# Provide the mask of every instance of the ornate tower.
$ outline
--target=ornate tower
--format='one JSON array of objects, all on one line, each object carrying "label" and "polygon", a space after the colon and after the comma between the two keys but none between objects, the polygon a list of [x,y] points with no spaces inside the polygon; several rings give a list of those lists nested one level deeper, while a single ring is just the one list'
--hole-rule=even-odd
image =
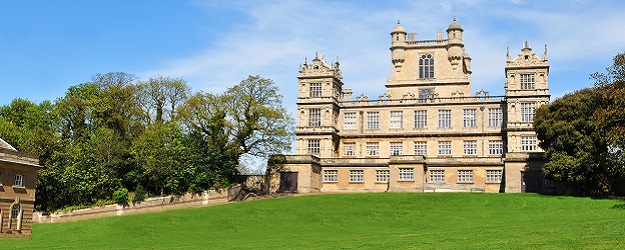
[{"label": "ornate tower", "polygon": [[505,69],[506,78],[505,93],[507,101],[507,120],[506,129],[508,136],[508,152],[542,152],[537,146],[533,124],[534,111],[541,105],[549,103],[550,97],[548,83],[549,66],[546,56],[547,50],[546,45],[542,60],[533,52],[526,40],[521,52],[513,59],[507,53],[507,65]]},{"label": "ornate tower", "polygon": [[539,164],[543,151],[538,146],[538,142],[533,125],[534,111],[540,106],[549,102],[550,98],[548,83],[549,68],[547,58],[547,49],[546,44],[543,57],[539,58],[532,50],[526,40],[520,53],[513,59],[507,54],[507,65],[505,69],[506,79],[505,91],[506,99],[506,124],[504,129],[507,143],[505,170],[506,192],[519,192],[524,190],[526,183],[542,183],[538,179],[542,179],[540,172],[541,164]]},{"label": "ornate tower", "polygon": [[342,88],[343,84],[341,71],[339,65],[338,59],[330,66],[322,56],[316,55],[310,65],[306,61],[300,68],[298,78],[299,85],[298,102],[298,124],[296,130],[296,150],[298,155],[304,155],[309,154],[321,157],[336,157],[339,141],[337,123],[339,112],[339,106],[342,96]]},{"label": "ornate tower", "polygon": [[416,96],[433,95],[446,98],[452,97],[452,93],[470,94],[470,79],[471,71],[470,66],[471,58],[464,50],[463,37],[463,28],[454,19],[447,29],[447,38],[445,38],[442,31],[437,32],[437,40],[418,40],[417,32],[408,32],[398,23],[391,32],[391,57],[392,67],[391,74],[387,80],[387,95],[395,99],[412,95]]}]

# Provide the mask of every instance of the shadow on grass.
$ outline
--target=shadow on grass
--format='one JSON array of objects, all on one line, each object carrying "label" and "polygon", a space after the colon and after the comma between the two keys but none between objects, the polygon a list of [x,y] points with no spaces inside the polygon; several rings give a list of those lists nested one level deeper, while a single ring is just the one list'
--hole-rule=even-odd
[{"label": "shadow on grass", "polygon": [[620,203],[622,204],[617,204],[612,206],[612,210],[613,209],[625,210],[625,203]]}]

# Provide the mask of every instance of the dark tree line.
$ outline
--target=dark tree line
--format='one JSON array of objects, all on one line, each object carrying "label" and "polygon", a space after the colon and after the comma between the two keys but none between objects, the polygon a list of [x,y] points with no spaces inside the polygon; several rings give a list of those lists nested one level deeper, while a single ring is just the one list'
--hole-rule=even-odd
[{"label": "dark tree line", "polygon": [[605,73],[595,73],[590,76],[595,80],[595,86],[577,91],[566,95],[556,100],[552,104],[541,106],[536,112],[534,123],[541,147],[545,150],[546,163],[543,173],[547,178],[558,181],[564,181],[577,184],[582,187],[581,193],[585,195],[599,196],[614,193],[619,185],[625,185],[625,54],[619,54],[614,57],[614,64],[607,69]]},{"label": "dark tree line", "polygon": [[282,97],[273,81],[257,76],[250,76],[221,94],[198,92],[193,93],[183,79],[158,76],[140,82],[134,75],[121,72],[114,72],[105,74],[95,74],[89,82],[69,87],[65,95],[53,101],[44,101],[38,104],[21,98],[14,99],[11,103],[0,107],[0,137],[21,151],[39,156],[42,168],[39,172],[36,197],[36,208],[43,211],[50,211],[68,206],[93,204],[99,201],[111,199],[114,192],[121,188],[133,191],[138,187],[152,195],[179,194],[229,186],[238,173],[237,166],[242,155],[249,154],[262,157],[289,150],[292,120],[282,106]]}]

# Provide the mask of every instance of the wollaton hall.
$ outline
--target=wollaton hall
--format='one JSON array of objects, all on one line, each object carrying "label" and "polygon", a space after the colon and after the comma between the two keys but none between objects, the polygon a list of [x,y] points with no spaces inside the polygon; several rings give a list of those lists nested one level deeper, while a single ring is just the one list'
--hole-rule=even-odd
[{"label": "wollaton hall", "polygon": [[386,83],[386,92],[374,99],[364,95],[354,96],[351,88],[344,86],[339,62],[327,63],[323,57],[316,56],[310,63],[306,62],[300,67],[298,78],[298,102],[296,136],[296,155],[275,157],[269,162],[276,167],[271,183],[272,191],[323,192],[361,192],[396,191],[424,192],[468,191],[491,192],[529,192],[542,190],[545,183],[540,172],[543,164],[543,150],[538,147],[536,134],[532,124],[535,111],[539,106],[549,102],[547,47],[541,57],[535,54],[526,40],[517,56],[507,55],[505,74],[505,96],[492,96],[486,91],[472,92],[470,85],[471,58],[464,48],[462,27],[454,20],[444,33],[439,31],[436,40],[418,40],[416,32],[409,33],[398,23],[391,33],[391,72]]}]

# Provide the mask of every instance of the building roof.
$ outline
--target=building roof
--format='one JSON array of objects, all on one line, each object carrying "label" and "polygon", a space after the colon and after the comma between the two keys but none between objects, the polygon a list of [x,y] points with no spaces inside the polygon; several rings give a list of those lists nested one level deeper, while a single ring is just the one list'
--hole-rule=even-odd
[{"label": "building roof", "polygon": [[398,19],[397,25],[392,31],[391,33],[407,33],[405,29],[400,25],[400,21]]},{"label": "building roof", "polygon": [[449,26],[447,30],[447,31],[452,30],[459,30],[463,31],[462,27],[461,26],[461,25],[456,22],[456,18],[454,17],[453,21]]},{"label": "building roof", "polygon": [[18,151],[15,148],[6,142],[1,138],[0,139],[0,148],[7,149],[15,151]]},{"label": "building roof", "polygon": [[20,152],[12,146],[2,139],[0,137],[0,162],[4,162],[18,164],[26,166],[41,168],[42,166],[39,165],[39,160],[37,156],[25,153]]}]

